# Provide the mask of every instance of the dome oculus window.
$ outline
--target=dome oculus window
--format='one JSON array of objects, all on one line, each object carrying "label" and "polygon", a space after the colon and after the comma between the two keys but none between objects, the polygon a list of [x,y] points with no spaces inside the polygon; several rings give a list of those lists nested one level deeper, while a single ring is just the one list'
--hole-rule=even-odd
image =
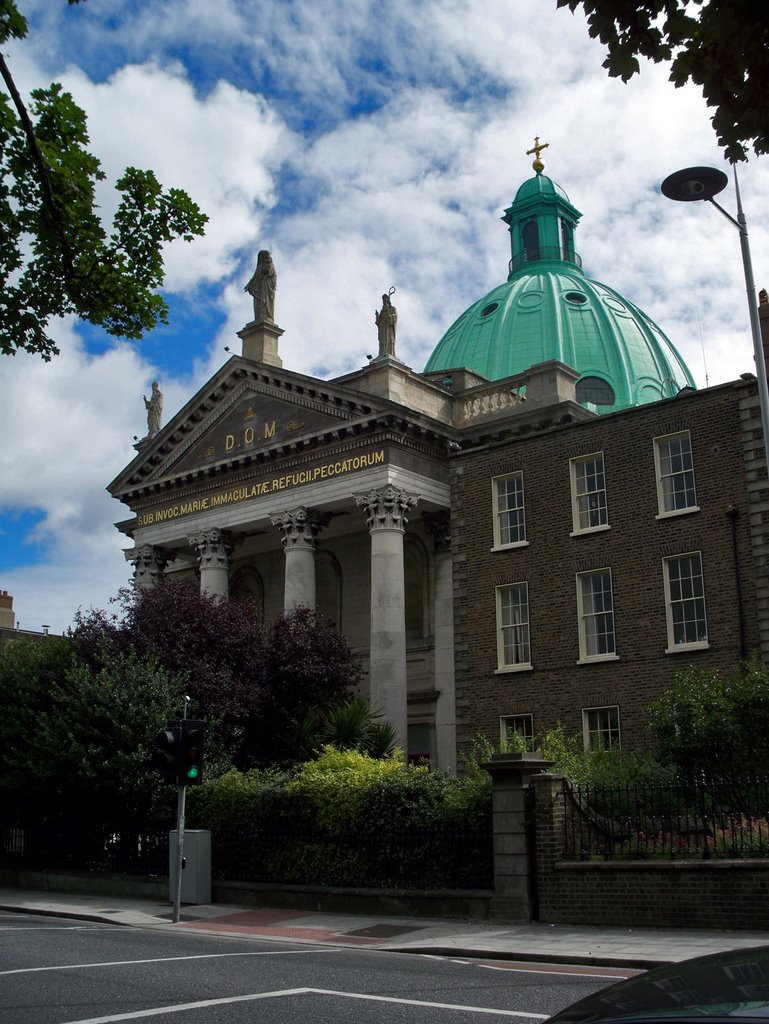
[{"label": "dome oculus window", "polygon": [[568,302],[579,305],[587,303],[587,298],[584,294],[575,292],[566,293],[565,298]]},{"label": "dome oculus window", "polygon": [[482,318],[488,317],[498,309],[499,303],[493,302],[484,307],[481,311],[479,316]]},{"label": "dome oculus window", "polygon": [[601,378],[591,376],[587,376],[578,381],[576,387],[576,394],[577,402],[581,404],[589,403],[595,405],[610,406],[615,404],[615,395],[611,386]]}]

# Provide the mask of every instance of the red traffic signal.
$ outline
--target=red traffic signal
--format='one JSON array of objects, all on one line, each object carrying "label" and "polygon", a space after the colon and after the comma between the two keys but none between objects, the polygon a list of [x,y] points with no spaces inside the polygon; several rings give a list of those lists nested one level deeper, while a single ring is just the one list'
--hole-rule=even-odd
[{"label": "red traffic signal", "polygon": [[202,784],[204,745],[204,722],[195,720],[183,720],[181,724],[181,734],[178,776],[178,785],[198,785]]},{"label": "red traffic signal", "polygon": [[154,752],[151,761],[152,768],[168,781],[176,783],[179,775],[182,730],[178,721],[169,721],[164,729],[156,735]]}]

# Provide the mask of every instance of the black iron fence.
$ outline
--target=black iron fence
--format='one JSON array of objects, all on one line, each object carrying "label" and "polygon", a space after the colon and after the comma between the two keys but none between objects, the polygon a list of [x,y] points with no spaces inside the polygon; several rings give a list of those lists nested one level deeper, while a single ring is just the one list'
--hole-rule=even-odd
[{"label": "black iron fence", "polygon": [[6,865],[14,865],[39,869],[74,870],[128,874],[150,877],[168,875],[168,829],[124,827],[98,822],[68,818],[57,818],[41,821],[7,820],[0,825],[0,862]]},{"label": "black iron fence", "polygon": [[[263,832],[254,828],[215,832],[212,836],[212,873],[216,880],[309,884],[334,886],[413,889],[472,889],[493,887],[492,837],[490,830],[470,831],[428,830],[341,835]],[[117,873],[148,877],[168,876],[168,829],[125,828],[93,821],[59,818],[38,823],[13,819],[0,823],[0,864],[50,870],[72,870]]]},{"label": "black iron fence", "polygon": [[433,830],[384,831],[372,834],[268,833],[253,829],[218,833],[212,838],[213,877],[230,880],[324,885],[328,886],[415,889],[489,889],[494,885],[492,834],[490,830],[469,831]]},{"label": "black iron fence", "polygon": [[566,787],[564,848],[567,857],[575,859],[718,858],[769,857],[769,779],[750,779],[737,781],[657,786]]}]

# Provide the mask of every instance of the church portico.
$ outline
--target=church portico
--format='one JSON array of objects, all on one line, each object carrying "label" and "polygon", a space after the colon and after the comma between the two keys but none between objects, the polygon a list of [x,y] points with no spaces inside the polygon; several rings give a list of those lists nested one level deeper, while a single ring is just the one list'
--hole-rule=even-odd
[{"label": "church portico", "polygon": [[[134,538],[137,550],[153,552],[152,571],[146,556],[134,556],[136,586],[157,580],[164,551],[169,553],[163,566],[168,576],[198,576],[201,590],[220,600],[247,596],[256,601],[268,621],[299,606],[316,608],[335,622],[362,660],[371,706],[393,722],[403,751],[408,751],[409,730],[416,736],[420,755],[428,751],[439,764],[435,729],[434,584],[442,577],[434,569],[431,536],[423,521],[423,513],[447,512],[450,497],[444,428],[439,424],[419,424],[415,430],[400,408],[397,416],[378,398],[376,408],[348,400],[344,405],[331,386],[323,398],[335,411],[365,410],[365,421],[358,421],[298,436],[307,421],[292,403],[284,413],[273,403],[266,414],[250,387],[239,400],[223,380],[203,401],[205,415],[199,420],[189,404],[196,440],[190,444],[184,424],[177,424],[175,435],[183,439],[184,454],[160,460],[132,495],[135,518],[121,527]],[[242,380],[240,357],[232,358],[230,380]],[[235,427],[231,412],[245,405],[244,426]],[[208,462],[211,448],[224,457],[217,464]],[[269,402],[281,382],[272,376]],[[216,397],[228,410],[223,418],[217,411]],[[191,469],[193,452],[205,466]],[[250,447],[260,438],[262,446],[254,453]],[[442,767],[453,764],[453,750]]]}]

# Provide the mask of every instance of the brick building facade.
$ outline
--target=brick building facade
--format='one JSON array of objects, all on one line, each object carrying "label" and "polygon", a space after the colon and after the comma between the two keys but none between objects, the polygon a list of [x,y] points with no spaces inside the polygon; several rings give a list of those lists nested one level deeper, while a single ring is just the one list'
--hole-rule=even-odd
[{"label": "brick building facade", "polygon": [[[537,427],[509,425],[505,436],[480,440],[452,462],[452,503],[457,616],[455,624],[458,741],[466,745],[476,732],[497,739],[512,728],[531,735],[562,723],[569,734],[582,732],[586,742],[619,742],[636,747],[646,742],[646,707],[684,667],[726,670],[761,647],[757,587],[763,537],[760,528],[751,529],[751,499],[767,495],[749,489],[749,481],[764,477],[760,436],[753,430],[758,413],[755,381],[740,381],[702,391],[687,390],[675,398],[575,423],[567,413]],[[508,504],[512,486],[514,510],[500,507],[500,493]]]}]

